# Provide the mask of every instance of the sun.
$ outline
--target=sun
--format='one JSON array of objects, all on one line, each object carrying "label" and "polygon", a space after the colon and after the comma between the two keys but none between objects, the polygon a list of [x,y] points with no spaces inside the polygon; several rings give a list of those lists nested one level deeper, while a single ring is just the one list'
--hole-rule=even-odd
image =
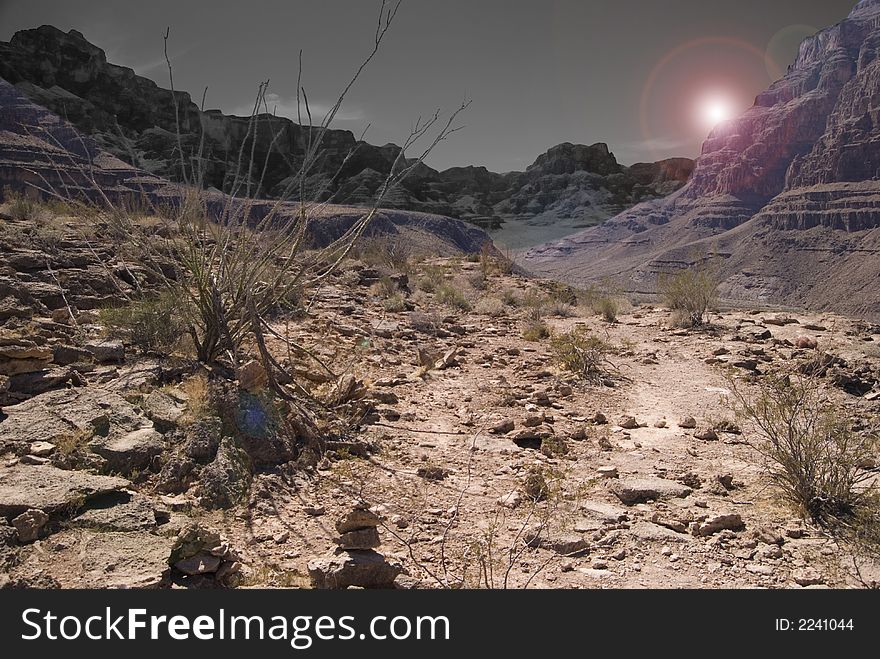
[{"label": "sun", "polygon": [[709,128],[713,128],[719,124],[734,117],[734,111],[731,104],[725,97],[715,94],[705,96],[701,101],[698,108],[698,114],[701,124]]}]

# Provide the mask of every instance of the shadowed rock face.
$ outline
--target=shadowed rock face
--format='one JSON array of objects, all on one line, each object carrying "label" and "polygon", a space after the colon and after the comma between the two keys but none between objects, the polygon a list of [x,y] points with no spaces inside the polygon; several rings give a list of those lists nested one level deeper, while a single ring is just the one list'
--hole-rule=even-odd
[{"label": "shadowed rock face", "polygon": [[757,97],[754,106],[741,116],[717,127],[705,142],[689,183],[665,199],[637,205],[599,227],[530,250],[525,259],[529,269],[581,283],[613,276],[629,291],[653,293],[658,274],[687,265],[711,252],[723,257],[723,294],[733,299],[787,303],[873,315],[880,313],[880,291],[875,283],[880,275],[880,0],[861,0],[847,19],[805,40],[786,75]]},{"label": "shadowed rock face", "polygon": [[[125,201],[145,207],[179,203],[184,191],[183,187],[132,166],[102,150],[97,140],[81,135],[72,125],[30,100],[20,90],[0,79],[0,184],[0,188],[51,190],[64,197],[77,198],[85,197],[102,204],[105,196],[115,203]],[[394,236],[412,244],[444,254],[477,252],[490,239],[481,229],[456,219],[423,213],[395,210],[383,210],[378,212],[368,230],[368,235]],[[308,232],[313,246],[323,246],[343,235],[365,212],[362,208],[327,204],[313,210]],[[276,203],[258,200],[253,202],[250,214],[255,219],[264,216]],[[228,197],[218,192],[206,193],[209,208],[223,208]],[[279,219],[297,216],[299,205],[286,203],[279,212]]]},{"label": "shadowed rock face", "polygon": [[[50,26],[17,32],[8,43],[0,42],[0,76],[14,85],[36,103],[51,110],[94,138],[101,149],[147,172],[172,180],[182,180],[174,108],[177,102],[182,151],[197,153],[202,132],[205,136],[205,184],[228,192],[235,177],[237,156],[244,144],[247,152],[255,141],[255,160],[268,166],[260,187],[260,172],[253,175],[251,194],[275,198],[283,194],[302,161],[311,129],[284,118],[261,115],[253,126],[249,118],[224,115],[219,110],[200,111],[188,93],[165,90],[130,69],[108,63],[104,52],[74,30],[67,33]],[[693,161],[683,158],[626,167],[619,164],[605,144],[575,145],[565,143],[552,148],[524,172],[494,173],[483,167],[458,167],[439,172],[423,164],[385,200],[388,207],[458,217],[489,228],[505,222],[529,222],[539,226],[561,222],[567,226],[580,227],[597,224],[643,200],[658,198],[682,186],[692,171]],[[325,157],[310,178],[309,197],[341,204],[364,204],[372,200],[400,151],[395,144],[377,146],[358,141],[349,130],[327,130],[323,143]]]}]

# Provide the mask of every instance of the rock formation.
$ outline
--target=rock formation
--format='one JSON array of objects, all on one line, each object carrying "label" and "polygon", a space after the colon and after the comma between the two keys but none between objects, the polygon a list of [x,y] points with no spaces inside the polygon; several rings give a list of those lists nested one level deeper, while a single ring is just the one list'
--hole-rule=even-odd
[{"label": "rock formation", "polygon": [[[32,101],[55,112],[95,139],[101,149],[128,163],[162,178],[181,181],[177,129],[179,123],[183,151],[197,153],[201,134],[205,133],[205,185],[227,192],[235,175],[238,150],[254,136],[256,162],[268,164],[261,190],[258,173],[251,182],[257,196],[279,196],[301,163],[311,129],[281,117],[260,114],[251,131],[250,118],[225,115],[218,110],[200,111],[187,92],[172,93],[127,68],[108,63],[104,51],[88,42],[81,33],[44,26],[15,33],[9,43],[0,43],[0,77],[13,84]],[[565,143],[552,148],[524,172],[494,173],[483,167],[456,167],[440,172],[422,164],[386,200],[386,207],[457,217],[488,228],[526,223],[540,228],[558,223],[568,229],[595,225],[638,202],[664,195],[680,187],[688,178],[694,162],[682,158],[625,167],[619,164],[604,143],[588,146]],[[313,190],[324,190],[319,199],[342,204],[361,204],[371,201],[400,151],[394,143],[378,147],[356,139],[350,131],[330,130],[324,135],[324,157],[308,181]],[[180,109],[175,122],[175,100]]]},{"label": "rock formation", "polygon": [[360,504],[338,519],[335,526],[339,536],[334,539],[338,547],[329,555],[309,562],[308,570],[314,587],[322,589],[342,589],[353,586],[365,588],[388,588],[393,586],[394,581],[401,572],[401,567],[397,562],[391,561],[374,549],[380,545],[380,539],[377,528],[382,519],[375,513]]},{"label": "rock formation", "polygon": [[[177,204],[185,192],[184,188],[129,164],[103,150],[98,141],[78,132],[72,125],[31,101],[18,88],[0,80],[0,157],[0,190],[7,188],[23,191],[52,191],[65,198],[85,198],[102,205],[105,198],[137,208]],[[425,213],[394,210],[383,210],[377,213],[368,231],[370,235],[390,236],[443,253],[476,253],[490,239],[482,230],[458,220]],[[339,237],[364,214],[363,208],[327,204],[312,209],[309,232],[313,246],[323,246]],[[17,249],[10,262],[14,270],[30,272],[45,270],[47,256],[40,252],[25,253]],[[48,280],[33,288],[33,295],[52,310],[64,305],[56,281]],[[118,284],[109,282],[102,269],[99,276],[93,276],[73,288],[78,296],[96,289],[105,296],[114,293]],[[81,264],[97,267],[97,258],[89,246],[81,242],[69,244]],[[217,191],[207,191],[205,196],[209,208],[223,208],[228,198]],[[270,201],[255,201],[251,208],[251,218],[258,219],[275,205]],[[297,216],[300,206],[288,202],[277,212],[280,219]],[[5,289],[0,281],[0,295],[19,297],[23,294],[20,289]],[[59,262],[48,264],[59,268]]]},{"label": "rock formation", "polygon": [[754,106],[737,119],[721,124],[709,135],[688,185],[662,200],[642,203],[599,227],[529,251],[525,261],[530,269],[580,283],[611,277],[630,292],[653,292],[657,275],[715,253],[723,262],[723,294],[732,299],[779,302],[858,313],[878,313],[880,292],[875,284],[880,273],[880,11],[879,0],[861,0],[846,20],[805,40],[787,74],[757,97]]}]

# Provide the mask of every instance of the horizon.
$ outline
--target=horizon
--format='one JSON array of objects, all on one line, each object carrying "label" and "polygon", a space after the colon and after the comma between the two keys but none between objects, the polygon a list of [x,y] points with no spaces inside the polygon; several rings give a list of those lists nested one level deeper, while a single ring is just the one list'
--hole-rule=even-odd
[{"label": "horizon", "polygon": [[[803,37],[842,20],[855,4],[855,0],[779,0],[770,7],[756,0],[738,4],[674,0],[668,2],[590,3],[557,0],[548,12],[546,3],[485,1],[474,6],[455,0],[439,11],[426,0],[406,0],[379,53],[352,92],[332,126],[358,135],[370,123],[364,139],[373,144],[399,143],[413,121],[439,107],[449,113],[464,97],[474,100],[461,122],[466,128],[438,147],[426,163],[436,170],[473,166],[496,172],[523,171],[551,147],[561,144],[606,144],[619,163],[627,166],[677,157],[696,158],[711,128],[699,115],[735,116],[752,106],[754,99],[788,68]],[[228,2],[212,3],[210,16],[204,12],[205,3],[187,3],[185,10],[163,0],[149,11],[116,6],[106,0],[83,5],[54,1],[0,1],[0,39],[8,41],[16,31],[48,24],[67,32],[73,28],[106,53],[108,62],[126,67],[168,89],[162,39],[165,25],[170,25],[169,53],[174,67],[175,87],[196,97],[208,86],[206,109],[247,116],[257,82],[270,78],[270,100],[279,115],[295,120],[296,54],[304,48],[304,79],[316,116],[329,105],[369,48],[379,3],[354,3],[343,0],[278,9],[263,1],[235,21],[227,17],[238,6]],[[261,40],[240,36],[245,30],[265,33]],[[399,94],[399,80],[406,80],[412,93]],[[443,34],[456,38],[456,48],[448,50]],[[503,17],[505,30],[493,29],[496,17]],[[337,28],[329,39],[323,35],[331,27]],[[529,120],[540,113],[544,121]]]}]

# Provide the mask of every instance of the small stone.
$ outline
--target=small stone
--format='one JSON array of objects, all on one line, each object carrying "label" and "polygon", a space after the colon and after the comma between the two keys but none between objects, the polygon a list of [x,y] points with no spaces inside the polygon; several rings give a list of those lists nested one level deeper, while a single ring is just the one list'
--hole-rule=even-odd
[{"label": "small stone", "polygon": [[591,563],[591,568],[597,570],[604,570],[608,569],[608,561],[601,559],[594,559]]},{"label": "small stone", "polygon": [[597,475],[601,478],[618,478],[618,469],[613,466],[602,466],[597,469]]},{"label": "small stone", "polygon": [[246,391],[255,392],[265,389],[268,384],[268,376],[264,367],[258,360],[250,360],[240,366],[236,374],[240,387]]},{"label": "small stone", "polygon": [[41,510],[37,509],[30,509],[10,520],[11,524],[16,530],[19,542],[26,543],[33,542],[39,537],[39,533],[49,520],[49,516]]},{"label": "small stone", "polygon": [[795,347],[801,349],[816,349],[818,345],[817,339],[811,337],[805,336],[798,336],[794,342]]},{"label": "small stone", "polygon": [[308,516],[316,517],[324,515],[326,511],[324,506],[320,505],[308,505],[304,507],[304,511]]},{"label": "small stone", "polygon": [[335,525],[336,530],[341,534],[347,533],[351,531],[372,527],[377,527],[382,521],[380,517],[375,513],[365,508],[355,508],[338,519]]},{"label": "small stone", "polygon": [[814,569],[809,567],[804,569],[796,571],[792,573],[792,579],[800,586],[804,587],[826,583],[824,577]]},{"label": "small stone", "polygon": [[697,424],[696,419],[691,416],[686,416],[679,420],[677,425],[681,428],[686,429],[692,429],[696,428]]},{"label": "small stone", "polygon": [[339,535],[334,541],[341,549],[351,550],[352,549],[371,549],[379,546],[381,543],[378,531],[376,527],[367,527],[346,532]]},{"label": "small stone", "polygon": [[653,424],[655,428],[661,429],[666,427],[667,423],[665,419],[660,419]]},{"label": "small stone", "polygon": [[222,561],[220,557],[214,556],[209,553],[200,553],[194,556],[174,562],[174,567],[185,574],[190,575],[213,573],[217,571]]},{"label": "small stone", "polygon": [[640,427],[634,416],[624,416],[619,420],[618,424],[621,428],[626,429],[636,429]]},{"label": "small stone", "polygon": [[707,427],[695,431],[693,436],[697,439],[705,441],[718,441],[718,436],[714,429]]},{"label": "small stone", "polygon": [[45,457],[51,455],[55,450],[55,445],[49,442],[43,441],[37,441],[30,444],[29,451],[30,455],[41,457]]},{"label": "small stone", "polygon": [[513,491],[498,498],[497,503],[507,508],[516,508],[523,500],[523,496],[521,492],[517,491]]},{"label": "small stone", "polygon": [[515,429],[515,422],[510,419],[505,419],[492,426],[488,431],[494,434],[504,434],[511,431]]}]

